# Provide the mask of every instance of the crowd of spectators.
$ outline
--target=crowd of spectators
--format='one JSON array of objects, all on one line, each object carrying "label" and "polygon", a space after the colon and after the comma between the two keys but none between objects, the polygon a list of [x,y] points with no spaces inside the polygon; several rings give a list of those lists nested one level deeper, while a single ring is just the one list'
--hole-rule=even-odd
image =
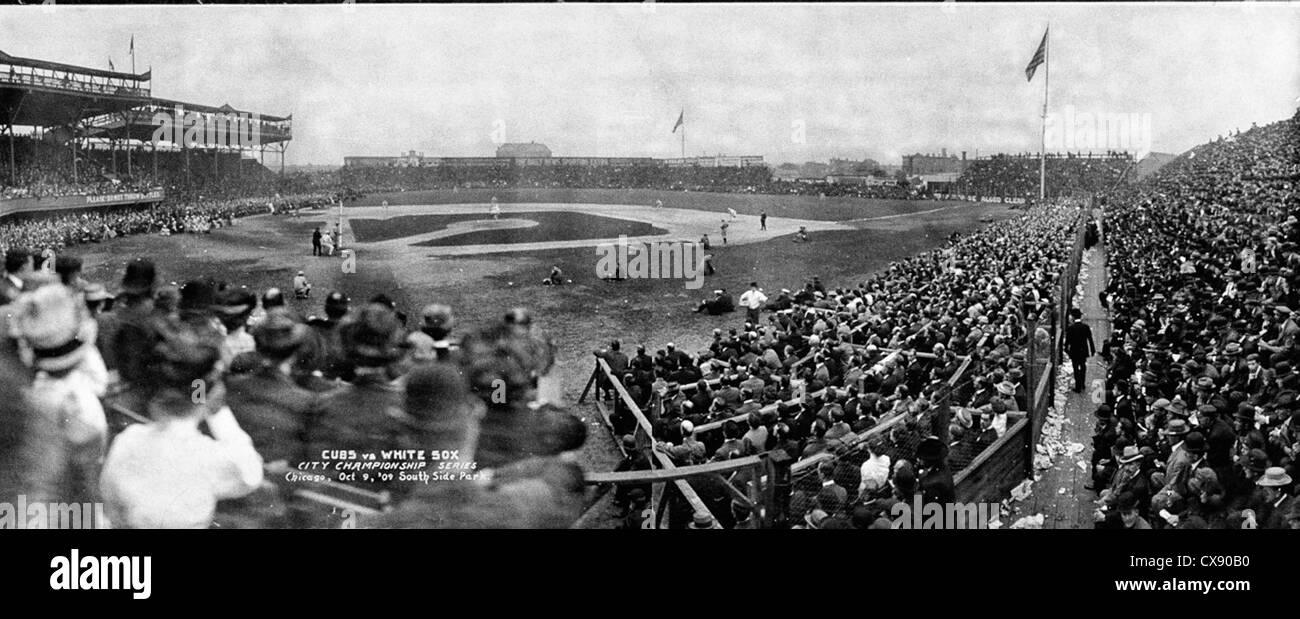
[{"label": "crowd of spectators", "polygon": [[0,200],[23,198],[48,198],[148,191],[161,188],[168,195],[193,198],[200,195],[223,198],[252,197],[282,193],[299,193],[326,188],[318,182],[307,188],[299,179],[287,179],[274,174],[256,161],[242,159],[240,154],[192,149],[188,151],[162,151],[136,150],[131,159],[120,149],[115,153],[102,145],[78,150],[75,174],[69,146],[19,136],[15,141],[13,174],[8,166],[0,166]]},{"label": "crowd of spectators", "polygon": [[[1134,163],[1132,155],[1125,153],[1109,153],[1097,155],[1067,153],[1063,154],[1049,154],[1046,160],[1046,195],[1050,197],[1089,195],[1111,191]],[[1036,154],[1001,154],[971,162],[956,182],[954,192],[965,195],[1033,198],[1038,195],[1040,179],[1040,160]]]},{"label": "crowd of spectators", "polygon": [[726,167],[674,166],[655,164],[591,166],[565,165],[530,166],[503,163],[483,166],[372,167],[366,166],[343,167],[339,173],[341,185],[367,193],[462,188],[622,188],[788,195],[810,195],[888,199],[916,199],[918,195],[906,182],[881,185],[818,182],[814,183],[775,179],[767,166]]},{"label": "crowd of spectators", "polygon": [[[336,292],[326,296],[322,316],[297,315],[279,289],[256,292],[229,282],[200,279],[165,287],[153,262],[142,257],[128,262],[117,296],[82,278],[76,258],[60,254],[54,275],[44,272],[41,255],[13,248],[6,253],[0,312],[4,324],[0,353],[0,496],[26,495],[28,502],[103,502],[108,525],[116,528],[297,527],[567,527],[577,519],[585,498],[583,475],[572,454],[586,439],[582,420],[542,400],[554,361],[551,342],[534,329],[527,310],[514,310],[490,327],[458,338],[451,308],[430,304],[412,327],[392,301],[381,295],[359,304]],[[405,478],[374,484],[375,472],[346,478],[347,468],[302,468],[309,462],[330,464],[388,459],[384,451],[407,449],[453,454],[426,464],[425,473],[454,476],[419,484]],[[307,485],[324,494],[350,488],[356,511],[303,491]],[[391,511],[359,502],[362,495],[386,502]]]},{"label": "crowd of spectators", "polygon": [[1107,199],[1101,234],[1111,278],[1101,300],[1111,309],[1113,330],[1102,351],[1109,363],[1106,404],[1099,409],[1093,459],[1096,489],[1102,494],[1098,526],[1138,528],[1300,528],[1300,509],[1295,498],[1300,436],[1299,326],[1293,312],[1300,309],[1300,218],[1300,113],[1289,119],[1233,135],[1190,150],[1148,179]]},{"label": "crowd of spectators", "polygon": [[[643,345],[624,353],[619,341],[595,353],[606,361],[640,409],[653,416],[655,446],[681,465],[735,458],[779,448],[795,458],[820,460],[813,472],[798,479],[791,504],[793,522],[812,528],[878,526],[895,500],[908,501],[918,491],[928,503],[955,501],[952,475],[1006,432],[1016,411],[1026,410],[1026,345],[1030,336],[1046,343],[1050,336],[1043,327],[1028,334],[1029,318],[1049,325],[1056,285],[1068,261],[1082,211],[1076,204],[1038,206],[1025,214],[954,239],[948,246],[895,263],[857,286],[829,289],[816,277],[795,292],[784,289],[767,300],[765,320],[714,332],[711,347],[692,356],[669,344],[652,354]],[[749,526],[743,505],[732,502],[727,491],[701,476],[696,490],[710,507],[711,516],[724,527]],[[612,422],[629,454],[623,469],[648,467],[648,454],[637,450],[631,411],[616,406]],[[618,506],[630,519],[638,518],[646,493],[620,492]],[[865,451],[858,438],[885,423],[889,430],[872,433]],[[692,520],[689,511],[673,521]],[[967,356],[970,365],[957,376]],[[719,431],[696,431],[720,425]]]},{"label": "crowd of spectators", "polygon": [[172,197],[150,208],[130,207],[85,211],[0,224],[0,251],[17,248],[39,251],[59,251],[78,244],[103,242],[118,237],[141,234],[207,233],[216,228],[233,225],[236,218],[271,212],[288,213],[300,208],[314,208],[327,204],[331,198],[329,194],[308,194],[282,197],[190,200]]},{"label": "crowd of spectators", "polygon": [[722,167],[685,166],[675,167],[655,164],[633,165],[516,165],[504,162],[490,165],[462,166],[384,167],[354,166],[342,168],[339,173],[341,184],[367,193],[391,191],[466,188],[637,188],[686,191],[743,191],[756,192],[770,181],[770,171],[766,166]]}]

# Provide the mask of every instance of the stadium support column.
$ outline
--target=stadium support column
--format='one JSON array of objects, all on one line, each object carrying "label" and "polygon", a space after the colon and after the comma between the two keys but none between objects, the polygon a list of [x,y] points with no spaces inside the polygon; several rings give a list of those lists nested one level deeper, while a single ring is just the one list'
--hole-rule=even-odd
[{"label": "stadium support column", "polygon": [[[1045,34],[1044,41],[1044,55],[1043,59],[1044,69],[1044,100],[1042,114],[1042,122],[1040,148],[1040,181],[1039,202],[1042,203],[1045,199],[1045,151],[1046,121],[1048,106],[1048,91],[1050,80],[1050,41]],[[1050,22],[1047,29],[1050,34]]]},{"label": "stadium support column", "polygon": [[126,137],[124,139],[126,158],[126,174],[128,178],[133,177],[132,162],[131,152],[133,148],[131,132],[131,123],[127,112],[123,112],[119,114],[122,122]]},{"label": "stadium support column", "polygon": [[9,158],[10,180],[12,183],[17,184],[15,156],[15,146],[14,119],[17,118],[23,104],[25,91],[19,91],[16,105],[9,110],[7,128],[9,136]]}]

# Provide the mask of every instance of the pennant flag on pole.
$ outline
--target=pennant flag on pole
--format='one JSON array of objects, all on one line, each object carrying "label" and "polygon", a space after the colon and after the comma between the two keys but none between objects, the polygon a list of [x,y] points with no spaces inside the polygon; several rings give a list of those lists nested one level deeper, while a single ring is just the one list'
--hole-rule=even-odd
[{"label": "pennant flag on pole", "polygon": [[110,68],[110,71],[115,71],[115,67],[110,57],[108,60],[108,64]]},{"label": "pennant flag on pole", "polygon": [[682,127],[684,122],[684,109],[683,109],[673,128],[672,133],[676,133],[677,129]]},{"label": "pennant flag on pole", "polygon": [[130,52],[133,56],[134,52],[134,35],[132,35],[130,41]]},{"label": "pennant flag on pole", "polygon": [[1044,35],[1034,55],[1025,70],[1027,81],[1031,81],[1036,71],[1037,67],[1045,62],[1046,48],[1048,37],[1047,30]]}]

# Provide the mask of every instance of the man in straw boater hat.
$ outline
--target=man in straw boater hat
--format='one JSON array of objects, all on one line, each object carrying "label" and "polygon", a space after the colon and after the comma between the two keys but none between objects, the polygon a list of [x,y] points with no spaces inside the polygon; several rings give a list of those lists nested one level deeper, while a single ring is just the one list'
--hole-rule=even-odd
[{"label": "man in straw boater hat", "polygon": [[1247,508],[1229,516],[1229,523],[1233,528],[1254,529],[1258,528],[1273,529],[1285,529],[1292,528],[1293,514],[1297,500],[1294,495],[1294,481],[1283,467],[1269,467],[1255,482],[1258,489],[1250,498]]},{"label": "man in straw boater hat", "polygon": [[[263,479],[263,461],[225,403],[219,368],[221,339],[208,329],[172,317],[157,322],[158,342],[149,355],[147,378],[156,386],[146,409],[153,422],[130,426],[117,435],[108,453],[99,482],[108,517],[115,528],[206,528],[212,525],[218,500],[242,497],[257,489]],[[202,386],[202,397],[196,397],[195,383]],[[206,425],[208,432],[200,431],[200,424]]]},{"label": "man in straw boater hat", "polygon": [[16,303],[12,325],[19,341],[22,357],[34,373],[31,396],[33,406],[40,414],[59,420],[68,449],[64,463],[68,495],[63,500],[74,502],[93,501],[97,495],[96,486],[107,440],[107,422],[100,400],[107,388],[108,374],[100,355],[94,346],[95,324],[90,318],[79,294],[51,279],[40,281],[35,275],[27,281],[29,292],[24,292]]}]

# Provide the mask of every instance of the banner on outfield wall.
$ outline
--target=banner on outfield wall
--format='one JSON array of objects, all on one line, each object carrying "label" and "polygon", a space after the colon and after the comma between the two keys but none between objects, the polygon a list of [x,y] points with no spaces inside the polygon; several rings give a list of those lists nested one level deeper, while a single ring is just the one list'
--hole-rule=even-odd
[{"label": "banner on outfield wall", "polygon": [[934,193],[936,199],[994,203],[1017,204],[1024,204],[1028,201],[1024,198],[992,196],[982,196],[955,194]]},{"label": "banner on outfield wall", "polygon": [[163,189],[154,189],[146,192],[129,192],[93,195],[66,196],[45,198],[20,198],[0,200],[0,219],[18,214],[105,207],[158,202],[166,196]]}]

